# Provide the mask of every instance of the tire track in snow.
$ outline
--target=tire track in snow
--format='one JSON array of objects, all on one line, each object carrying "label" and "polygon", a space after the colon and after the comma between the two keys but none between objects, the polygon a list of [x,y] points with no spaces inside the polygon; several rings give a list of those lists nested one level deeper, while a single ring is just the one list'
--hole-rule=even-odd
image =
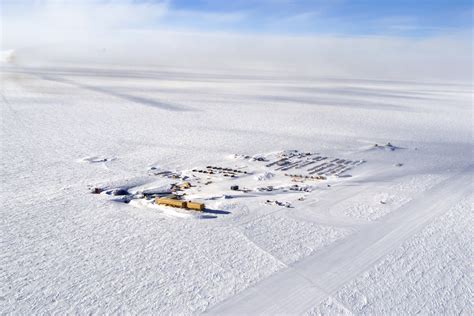
[{"label": "tire track in snow", "polygon": [[[368,191],[372,187],[362,186],[354,190],[345,191],[346,186],[338,186],[333,194],[337,194],[339,198],[337,201],[329,197],[325,196],[315,201],[308,202],[303,204],[305,207],[291,212],[287,212],[286,215],[290,218],[311,222],[322,225],[349,229],[352,231],[360,231],[364,226],[373,225],[371,222],[347,216],[343,214],[339,214],[335,215],[331,213],[334,206],[352,198],[362,192]],[[318,212],[309,212],[308,210],[313,210],[315,206],[318,208]]]},{"label": "tire track in snow", "polygon": [[256,285],[225,301],[211,308],[207,313],[228,315],[237,314],[259,315],[278,314],[300,314],[319,304],[330,295],[335,294],[338,289],[372,266],[378,261],[397,247],[404,241],[419,231],[436,217],[446,212],[463,197],[472,192],[472,181],[474,165],[470,165],[460,173],[456,174],[403,205],[396,211],[388,215],[376,225],[369,226],[355,234],[293,265],[288,269],[277,273]]}]

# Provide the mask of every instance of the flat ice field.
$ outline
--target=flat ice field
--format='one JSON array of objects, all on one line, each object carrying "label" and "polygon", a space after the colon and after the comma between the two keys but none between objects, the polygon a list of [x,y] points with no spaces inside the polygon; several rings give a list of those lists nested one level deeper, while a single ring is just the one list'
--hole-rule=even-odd
[{"label": "flat ice field", "polygon": [[[6,67],[1,69],[1,197],[0,314],[102,313],[258,315],[293,314],[321,315],[342,314],[472,314],[472,217],[473,189],[472,84],[413,82],[334,78],[316,78],[268,73],[201,72],[190,69],[79,67]],[[205,202],[206,210],[199,212],[154,204],[154,197],[169,191],[183,198]],[[190,182],[190,188],[180,189],[184,182]]]}]

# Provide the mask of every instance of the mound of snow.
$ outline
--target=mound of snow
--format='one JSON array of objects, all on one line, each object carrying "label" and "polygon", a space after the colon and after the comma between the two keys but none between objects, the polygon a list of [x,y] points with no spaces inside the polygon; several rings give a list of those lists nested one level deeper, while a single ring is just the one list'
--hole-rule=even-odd
[{"label": "mound of snow", "polygon": [[155,204],[153,200],[138,199],[134,199],[129,202],[129,204],[137,208],[147,209],[151,209],[155,210],[158,214],[163,215],[168,217],[185,218],[198,218],[200,214],[194,214],[189,211],[181,210],[176,208],[160,205]]},{"label": "mound of snow", "polygon": [[270,172],[265,172],[263,173],[262,173],[255,175],[254,179],[258,181],[263,181],[268,180],[274,177],[275,175],[274,173]]}]

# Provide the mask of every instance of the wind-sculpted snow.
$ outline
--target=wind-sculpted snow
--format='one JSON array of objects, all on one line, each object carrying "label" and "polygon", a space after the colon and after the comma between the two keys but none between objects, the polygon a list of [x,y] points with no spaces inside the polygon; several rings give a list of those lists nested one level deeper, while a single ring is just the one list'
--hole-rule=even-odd
[{"label": "wind-sculpted snow", "polygon": [[[447,212],[463,198],[472,194],[471,183],[474,167],[470,164],[468,167],[403,205],[396,211],[386,216],[376,224],[366,225],[348,237],[328,247],[293,264],[287,269],[275,274],[243,292],[217,305],[208,311],[212,314],[231,314],[238,310],[245,314],[301,314],[322,303],[346,284],[355,279],[400,246],[406,240],[421,230],[439,215]],[[437,196],[443,196],[443,199],[433,203]],[[467,307],[469,303],[464,300],[463,308]],[[362,297],[364,304],[368,300]]]},{"label": "wind-sculpted snow", "polygon": [[346,200],[334,207],[334,212],[340,212],[346,216],[368,220],[376,220],[388,214],[410,200],[414,196],[425,191],[445,179],[446,175],[429,174],[427,175],[418,175],[409,177],[402,182],[395,184],[383,184],[379,183],[375,185],[372,190],[372,196],[369,198],[363,195],[357,195],[350,199]]},{"label": "wind-sculpted snow", "polygon": [[[23,67],[5,66],[1,69],[0,188],[2,203],[0,210],[0,314],[92,313],[189,314],[220,311],[237,314],[247,311],[301,312],[330,313],[469,313],[469,285],[470,240],[469,203],[454,208],[469,190],[472,158],[471,86],[466,84],[387,81],[360,79],[327,79],[279,75],[271,73],[204,73],[183,69],[91,67]],[[272,192],[254,190],[246,197],[211,191],[206,202],[210,209],[199,216],[173,217],[157,210],[124,203],[119,196],[91,193],[91,186],[133,194],[160,190],[170,185],[150,173],[151,168],[176,171],[228,162],[235,157],[295,149],[364,163],[341,176],[314,180],[311,185],[293,182],[311,190],[288,192],[288,182]],[[259,170],[247,180],[263,188],[273,181],[303,181],[272,170],[272,177]],[[217,189],[230,190],[226,181]],[[245,164],[249,161],[235,159],[233,163]],[[398,149],[390,150],[388,142]]]},{"label": "wind-sculpted snow", "polygon": [[[1,278],[2,298],[0,305],[2,312],[19,314],[64,313],[80,313],[85,311],[97,313],[112,312],[139,312],[144,311],[164,313],[203,311],[208,305],[233,295],[283,267],[281,263],[249,241],[243,234],[234,229],[224,229],[202,223],[197,225],[176,221],[170,223],[148,213],[136,212],[130,213],[124,209],[115,210],[111,207],[102,207],[99,214],[92,215],[93,221],[88,222],[84,216],[92,216],[86,210],[66,217],[50,214],[49,219],[31,215],[31,219],[16,216],[17,222],[10,215],[3,224],[3,243],[15,249],[16,255],[2,256],[1,261],[4,271]],[[59,209],[60,201],[47,203]],[[31,220],[36,226],[28,225]]]},{"label": "wind-sculpted snow", "polygon": [[293,219],[275,215],[270,215],[254,221],[244,226],[244,231],[252,241],[287,265],[296,262],[304,257],[312,254],[337,240],[345,237],[350,234],[349,230],[318,225],[301,221],[297,221]]},{"label": "wind-sculpted snow", "polygon": [[322,304],[309,314],[340,314],[340,304],[352,313],[358,315],[391,314],[406,315],[410,314],[451,315],[470,315],[473,309],[470,272],[473,253],[472,246],[472,232],[465,234],[470,231],[473,224],[472,214],[473,196],[461,201],[446,214],[438,218],[419,233],[359,277],[342,288],[335,296],[338,303],[327,307],[327,303]]}]

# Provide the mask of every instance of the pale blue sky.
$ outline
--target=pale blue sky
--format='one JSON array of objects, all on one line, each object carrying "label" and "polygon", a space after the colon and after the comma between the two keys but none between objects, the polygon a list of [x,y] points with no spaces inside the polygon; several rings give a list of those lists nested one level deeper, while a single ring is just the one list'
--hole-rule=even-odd
[{"label": "pale blue sky", "polygon": [[7,18],[9,14],[15,14],[20,10],[38,9],[56,4],[63,6],[74,6],[85,3],[101,6],[124,4],[128,7],[147,7],[151,18],[126,20],[125,28],[145,28],[175,30],[189,30],[203,32],[226,32],[250,34],[304,35],[379,36],[423,37],[450,33],[472,31],[473,2],[465,0],[115,0],[85,0],[81,1],[61,0],[2,0],[2,15]]},{"label": "pale blue sky", "polygon": [[449,32],[469,30],[472,26],[473,2],[464,0],[258,0],[235,0],[231,1],[213,0],[171,0],[168,7],[174,12],[189,11],[225,16],[229,18],[215,21],[210,19],[190,20],[173,16],[165,21],[176,27],[185,27],[211,30],[222,29],[241,32],[286,33],[295,34],[369,35],[423,36]]}]

